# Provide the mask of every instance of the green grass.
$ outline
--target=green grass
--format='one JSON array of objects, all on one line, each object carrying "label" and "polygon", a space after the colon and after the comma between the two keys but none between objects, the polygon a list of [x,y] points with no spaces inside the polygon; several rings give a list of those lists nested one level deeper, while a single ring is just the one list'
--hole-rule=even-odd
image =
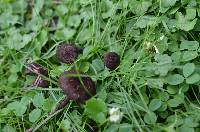
[{"label": "green grass", "polygon": [[[200,67],[199,56],[200,50],[199,43],[200,27],[199,23],[200,11],[200,2],[196,0],[112,0],[32,0],[0,0],[0,101],[0,132],[25,131],[30,128],[39,131],[82,131],[126,132],[137,131],[144,132],[148,131],[185,132],[200,131],[199,126],[200,118],[199,114],[200,110]],[[91,76],[95,82],[98,93],[84,104],[79,105],[72,101],[63,109],[53,114],[49,114],[64,97],[64,95],[58,85],[58,77],[65,70],[73,69],[75,68]],[[45,79],[51,82],[49,88],[40,88],[32,87],[31,84],[35,77],[24,75],[24,69],[29,62],[36,62],[49,69],[49,76]],[[59,63],[55,55],[57,46],[63,42],[68,43],[74,43],[79,47],[83,48],[83,52],[72,65],[68,65]],[[103,55],[109,51],[115,51],[120,55],[121,61],[120,65],[115,71],[110,71],[104,67],[103,60]],[[114,123],[109,120],[109,109],[118,106],[123,114],[121,121]],[[58,17],[58,24],[52,28],[53,15]]]}]

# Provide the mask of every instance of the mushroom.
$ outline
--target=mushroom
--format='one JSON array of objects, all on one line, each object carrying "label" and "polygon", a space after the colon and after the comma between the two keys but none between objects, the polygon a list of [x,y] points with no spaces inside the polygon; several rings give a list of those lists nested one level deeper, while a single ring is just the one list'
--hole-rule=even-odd
[{"label": "mushroom", "polygon": [[43,76],[47,76],[48,74],[48,69],[47,69],[36,63],[32,63],[28,64],[25,70],[25,74],[27,75],[31,75],[35,76],[36,75],[37,77],[32,83],[33,86],[45,88],[49,86],[49,82],[48,81],[43,79],[42,76],[43,74]]},{"label": "mushroom", "polygon": [[81,74],[77,71],[73,70],[67,70],[69,71],[65,71],[60,75],[59,82],[60,87],[66,96],[66,98],[60,102],[59,107],[58,105],[55,111],[56,111],[64,107],[68,102],[70,100],[76,101],[78,103],[83,103],[94,95],[96,94],[96,90],[95,85],[91,78],[85,75],[79,75]]},{"label": "mushroom", "polygon": [[58,46],[56,53],[56,55],[59,61],[63,63],[70,64],[74,62],[74,61],[78,56],[79,50],[75,45],[71,44],[62,44]]},{"label": "mushroom", "polygon": [[113,52],[109,52],[105,54],[104,59],[104,65],[111,70],[114,70],[119,66],[120,62],[120,57],[117,53]]},{"label": "mushroom", "polygon": [[36,76],[38,77],[34,80],[32,85],[38,87],[47,88],[49,85],[49,81],[42,79],[42,77],[40,76]]},{"label": "mushroom", "polygon": [[25,70],[25,74],[28,75],[40,75],[41,74],[46,76],[47,74],[48,76],[48,70],[40,65],[36,63],[31,63],[29,64],[28,64]]},{"label": "mushroom", "polygon": [[61,75],[59,79],[59,84],[64,93],[66,94],[69,99],[76,101],[79,103],[83,103],[84,102],[92,96],[96,94],[96,90],[95,85],[91,78],[87,76],[83,76],[79,75],[79,72],[74,70],[70,70],[68,71],[64,71]]}]

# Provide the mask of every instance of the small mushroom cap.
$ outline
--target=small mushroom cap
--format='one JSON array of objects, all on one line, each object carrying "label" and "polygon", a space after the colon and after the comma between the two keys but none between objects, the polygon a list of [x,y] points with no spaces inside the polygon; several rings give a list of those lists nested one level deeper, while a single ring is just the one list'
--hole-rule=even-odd
[{"label": "small mushroom cap", "polygon": [[113,52],[109,52],[105,54],[104,59],[104,65],[111,70],[113,70],[117,68],[120,64],[120,57],[117,53]]},{"label": "small mushroom cap", "polygon": [[42,79],[42,77],[38,76],[33,82],[33,86],[45,88],[49,87],[49,82],[46,80]]},{"label": "small mushroom cap", "polygon": [[72,76],[79,74],[77,71],[73,70],[68,70],[70,71],[64,71],[61,75],[59,79],[59,84],[64,93],[65,93],[70,100],[73,100],[79,103],[82,103],[89,99],[92,96],[96,94],[96,90],[95,85],[91,78],[83,76],[85,77]]},{"label": "small mushroom cap", "polygon": [[56,55],[59,61],[63,63],[69,64],[74,62],[74,61],[78,56],[79,49],[78,51],[78,49],[75,45],[71,44],[62,44],[57,47]]},{"label": "small mushroom cap", "polygon": [[48,70],[40,65],[36,63],[32,63],[28,64],[25,70],[25,74],[28,75],[36,75],[41,74],[47,76],[48,74]]}]

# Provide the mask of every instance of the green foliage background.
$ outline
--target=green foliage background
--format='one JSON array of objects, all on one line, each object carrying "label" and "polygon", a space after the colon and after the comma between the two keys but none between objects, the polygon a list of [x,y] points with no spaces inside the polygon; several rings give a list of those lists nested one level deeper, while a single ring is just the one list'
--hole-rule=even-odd
[{"label": "green foliage background", "polygon": [[[146,131],[187,132],[200,131],[200,60],[199,56],[200,50],[199,44],[200,40],[200,0],[0,0],[0,93],[0,131],[5,132],[24,131],[30,128],[34,128],[47,118],[47,123],[38,130],[43,131],[60,131],[61,129],[65,131],[100,131],[111,132]],[[91,76],[96,83],[97,89],[97,95],[85,104],[80,106],[72,102],[62,111],[53,118],[48,120],[48,115],[55,106],[64,96],[57,84],[52,78],[56,79],[64,70],[69,69],[76,65],[79,70],[86,73]],[[30,76],[25,76],[23,72],[24,68],[28,62],[37,62],[49,69],[49,79],[51,83],[50,87],[45,89],[31,87],[30,85],[34,78]],[[55,56],[56,46],[62,42],[74,43],[78,46],[84,48],[83,53],[79,56],[77,61],[73,65],[59,64]],[[111,72],[103,66],[103,55],[108,51],[114,51],[121,55],[121,63],[117,70]],[[122,122],[114,123],[109,121],[108,109],[112,107],[119,107],[123,114]]]}]

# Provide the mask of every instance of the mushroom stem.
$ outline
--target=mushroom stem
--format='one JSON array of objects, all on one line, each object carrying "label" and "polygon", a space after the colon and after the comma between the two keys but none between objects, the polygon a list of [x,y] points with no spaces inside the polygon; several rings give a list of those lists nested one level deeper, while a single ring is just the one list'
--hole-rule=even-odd
[{"label": "mushroom stem", "polygon": [[33,83],[34,84],[32,85],[37,87],[39,83],[39,80],[41,80],[41,76],[39,74]]},{"label": "mushroom stem", "polygon": [[60,101],[53,112],[53,113],[61,109],[62,109],[69,103],[70,99],[66,97],[64,99]]}]

